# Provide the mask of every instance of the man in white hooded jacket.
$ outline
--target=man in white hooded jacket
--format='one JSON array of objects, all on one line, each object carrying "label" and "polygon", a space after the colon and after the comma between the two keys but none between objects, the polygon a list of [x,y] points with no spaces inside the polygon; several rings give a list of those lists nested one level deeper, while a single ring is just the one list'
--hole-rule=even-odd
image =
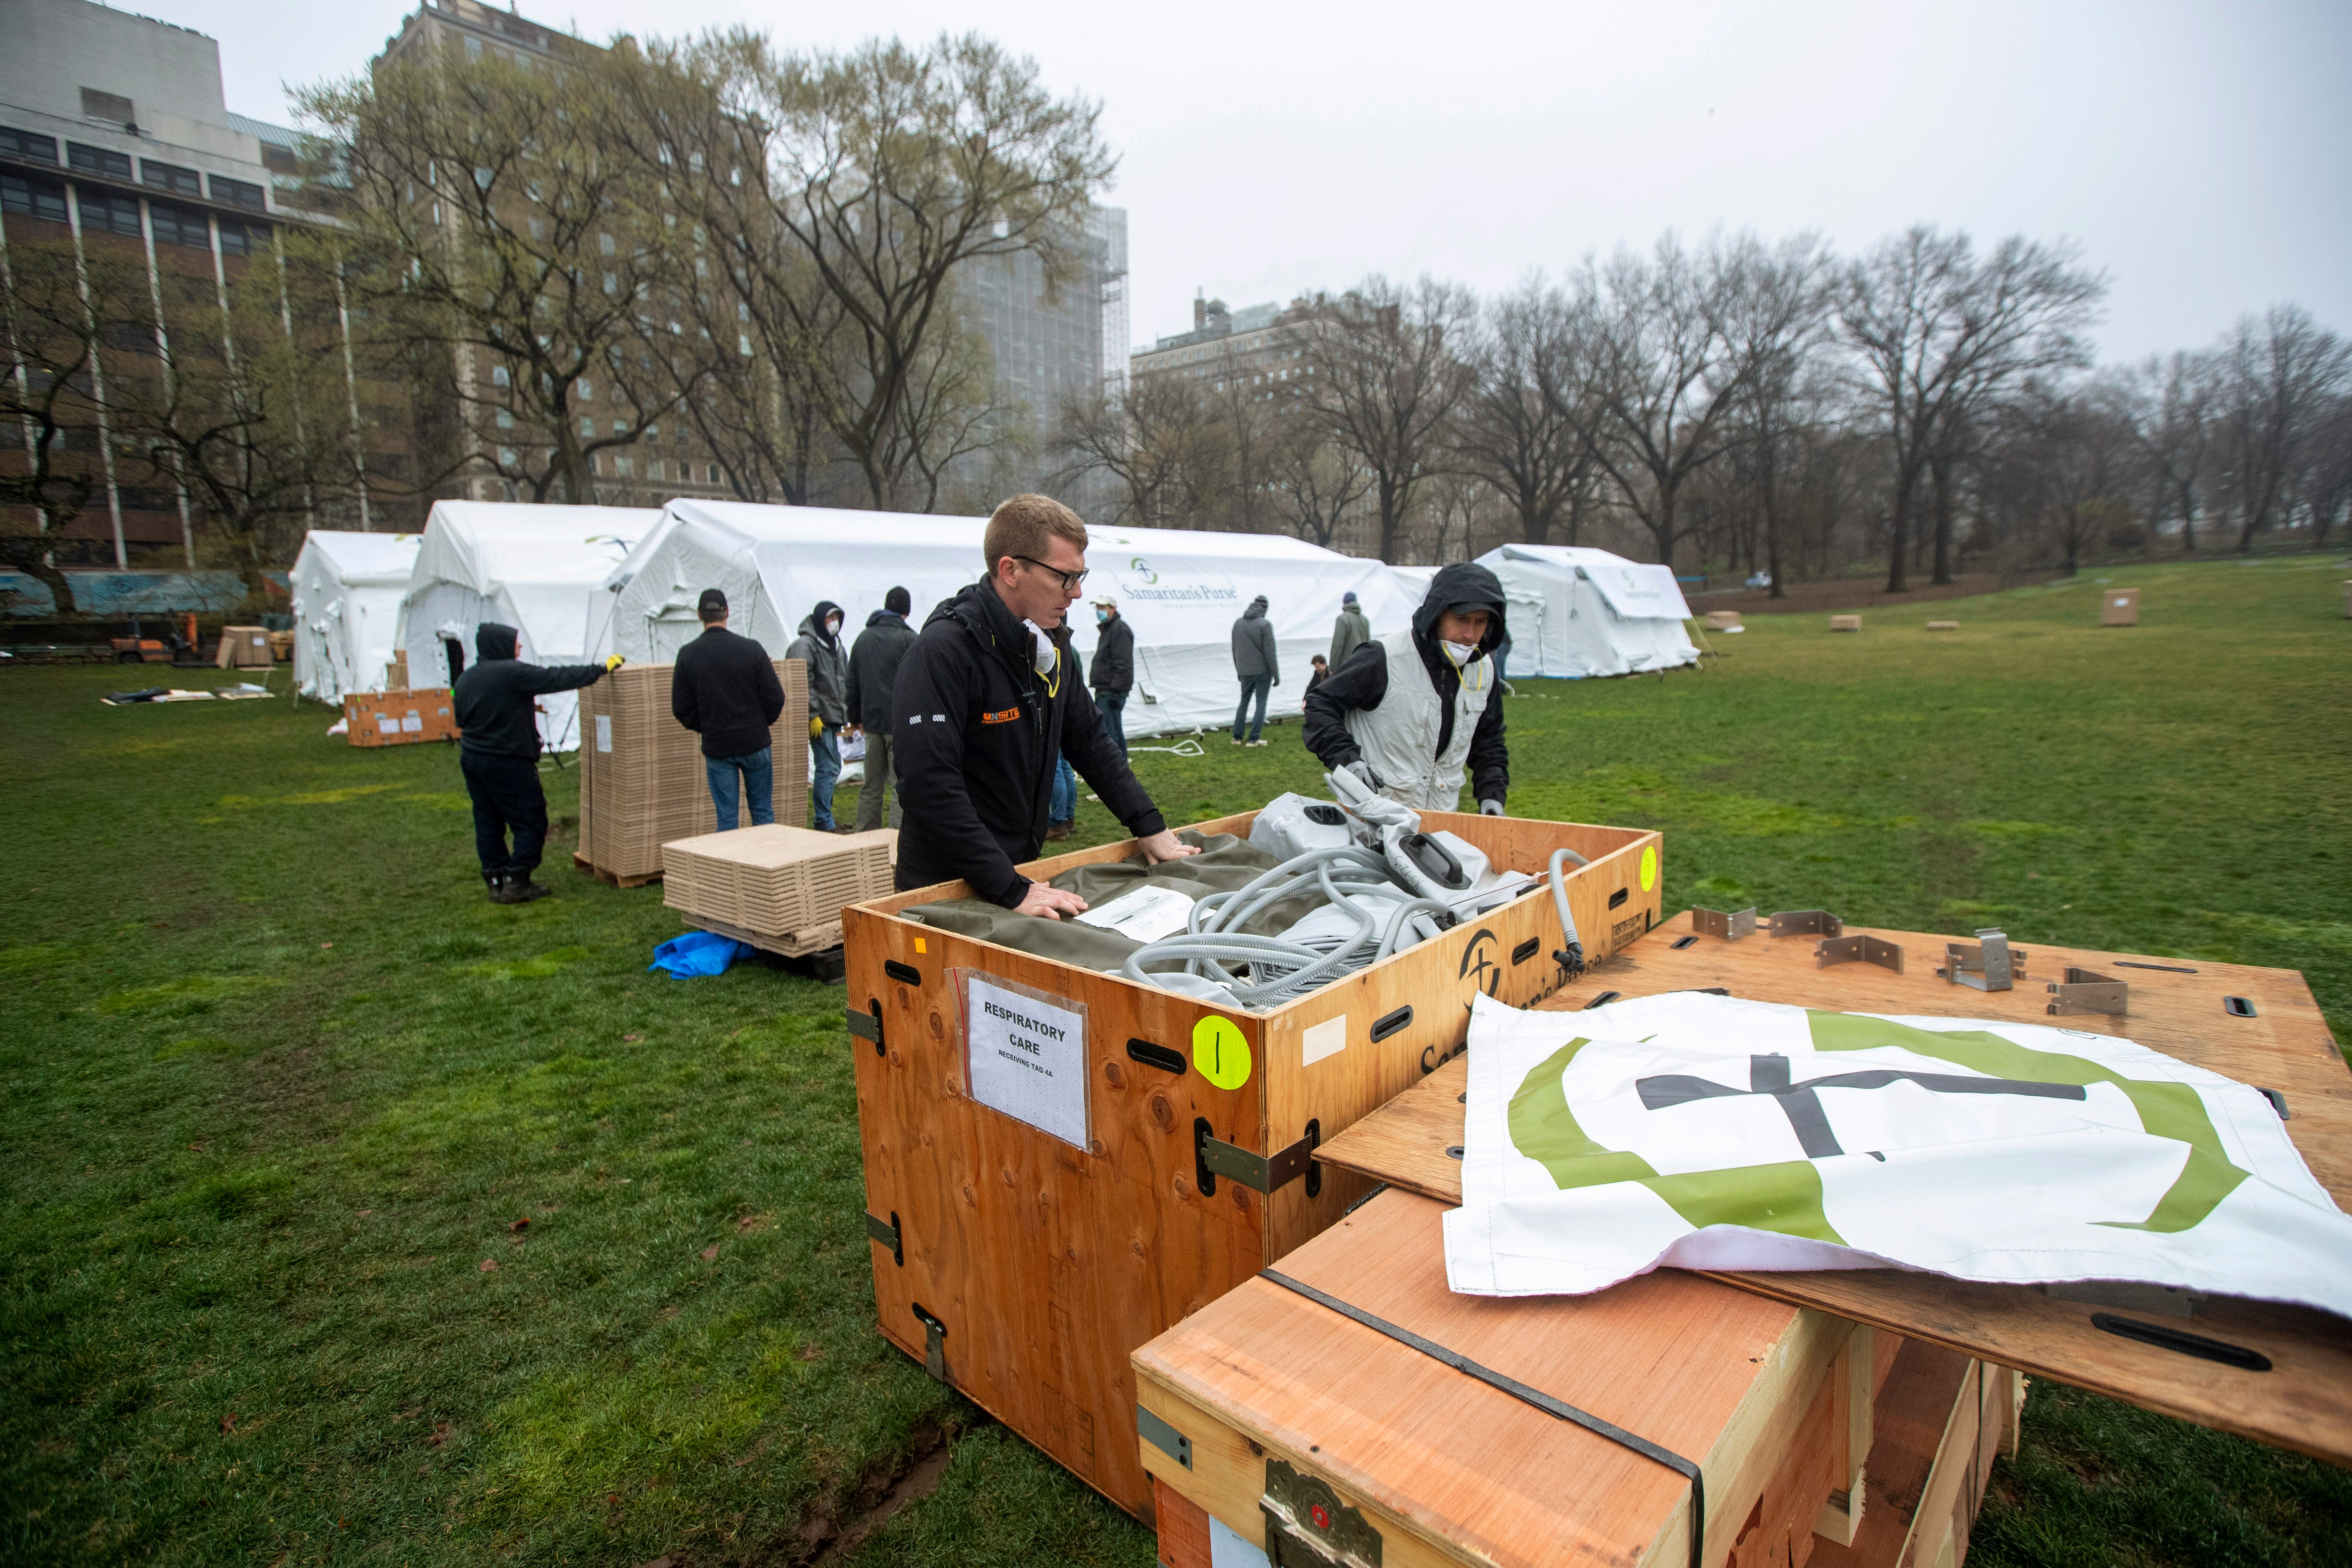
[{"label": "man in white hooded jacket", "polygon": [[1456,811],[1466,772],[1480,812],[1500,816],[1508,793],[1508,754],[1494,654],[1505,638],[1505,600],[1495,574],[1473,563],[1441,569],[1408,627],[1363,644],[1305,699],[1304,742],[1328,770],[1348,769],[1381,795],[1418,810]]}]

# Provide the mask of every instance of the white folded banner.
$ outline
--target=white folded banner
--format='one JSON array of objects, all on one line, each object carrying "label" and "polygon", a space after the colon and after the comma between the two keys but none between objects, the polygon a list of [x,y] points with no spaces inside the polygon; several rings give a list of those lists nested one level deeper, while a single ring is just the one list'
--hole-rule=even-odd
[{"label": "white folded banner", "polygon": [[1471,1021],[1463,1207],[1444,1216],[1448,1279],[1456,1292],[1503,1296],[1591,1292],[1658,1266],[1756,1270],[1901,1267],[1999,1283],[2120,1279],[2307,1304],[2352,1317],[2352,1223],[2309,1173],[2270,1100],[2256,1090],[2124,1039],[2072,1029],[1979,1020],[1838,1014],[1682,992],[1571,1014],[1522,1012],[1478,996]]}]

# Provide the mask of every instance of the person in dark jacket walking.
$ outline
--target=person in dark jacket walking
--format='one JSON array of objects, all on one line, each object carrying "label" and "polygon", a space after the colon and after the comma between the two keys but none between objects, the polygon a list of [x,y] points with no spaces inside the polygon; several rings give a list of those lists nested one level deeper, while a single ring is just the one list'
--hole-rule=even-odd
[{"label": "person in dark jacket walking", "polygon": [[1106,595],[1094,601],[1097,629],[1097,641],[1091,682],[1101,723],[1124,757],[1129,753],[1123,726],[1123,710],[1133,685],[1134,635],[1113,599]]},{"label": "person in dark jacket walking", "polygon": [[625,662],[617,654],[598,664],[541,667],[519,661],[516,627],[484,622],[476,631],[477,662],[459,676],[453,686],[453,715],[461,731],[460,764],[472,805],[478,855],[491,902],[521,903],[548,896],[551,890],[530,879],[541,859],[548,826],[546,801],[537,773],[541,746],[535,718],[535,697],[588,687]]},{"label": "person in dark jacket walking", "polygon": [[1351,771],[1374,791],[1420,811],[1456,811],[1466,766],[1481,814],[1503,816],[1508,785],[1508,759],[1503,710],[1493,655],[1505,640],[1505,603],[1499,581],[1489,569],[1475,564],[1450,565],[1438,572],[1408,628],[1367,642],[1305,699],[1304,742],[1328,769]]},{"label": "person in dark jacket walking", "polygon": [[807,672],[810,749],[814,769],[810,789],[814,827],[820,831],[835,831],[832,810],[833,795],[841,769],[839,735],[849,721],[846,695],[846,658],[839,638],[844,612],[831,601],[820,601],[800,626],[799,634],[788,647],[785,658],[803,660]]},{"label": "person in dark jacket walking", "polygon": [[1147,863],[1198,853],[1177,839],[1108,737],[1070,668],[1066,612],[1085,576],[1086,526],[1066,506],[1045,497],[1024,494],[998,506],[983,535],[987,575],[934,609],[902,662],[891,705],[905,816],[895,880],[902,891],[961,878],[978,896],[1020,913],[1055,918],[1085,910],[1083,898],[1022,876],[1015,866],[1034,858],[1042,845],[1057,758],[1067,757],[1114,816],[1136,837]]},{"label": "person in dark jacket walking", "polygon": [[1368,618],[1362,614],[1357,594],[1349,590],[1344,594],[1341,611],[1335,620],[1332,640],[1328,660],[1328,669],[1336,670],[1342,667],[1355,649],[1372,638]]},{"label": "person in dark jacket walking", "polygon": [[697,612],[706,630],[679,650],[674,664],[671,700],[673,715],[683,727],[702,735],[700,746],[719,831],[733,831],[739,825],[739,790],[753,826],[772,824],[773,764],[771,729],[782,715],[786,696],[763,645],[728,630],[729,605],[722,591],[713,587],[700,594]]},{"label": "person in dark jacket walking", "polygon": [[[886,594],[883,609],[872,613],[851,649],[848,664],[846,706],[852,734],[865,734],[864,773],[856,821],[856,831],[873,831],[884,826],[886,791],[894,788],[893,763],[892,696],[900,663],[917,636],[907,621],[912,596],[904,586],[894,586]],[[894,793],[887,800],[887,825],[895,829],[902,825],[901,803]]]},{"label": "person in dark jacket walking", "polygon": [[1233,626],[1231,635],[1233,658],[1240,688],[1240,701],[1233,722],[1232,743],[1244,745],[1244,729],[1253,696],[1256,699],[1255,719],[1248,728],[1247,745],[1261,745],[1270,689],[1280,684],[1276,640],[1270,620],[1266,618],[1268,601],[1264,595],[1258,595]]}]

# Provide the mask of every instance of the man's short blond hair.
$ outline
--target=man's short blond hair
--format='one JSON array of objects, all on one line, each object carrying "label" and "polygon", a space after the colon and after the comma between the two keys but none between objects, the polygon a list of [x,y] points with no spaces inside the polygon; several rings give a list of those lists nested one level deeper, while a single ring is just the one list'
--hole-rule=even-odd
[{"label": "man's short blond hair", "polygon": [[1025,557],[1041,562],[1046,557],[1049,538],[1059,537],[1083,552],[1088,543],[1086,525],[1071,509],[1052,498],[1033,493],[1017,495],[1002,502],[993,511],[984,531],[983,546],[987,574],[993,577],[999,562],[1007,556]]}]

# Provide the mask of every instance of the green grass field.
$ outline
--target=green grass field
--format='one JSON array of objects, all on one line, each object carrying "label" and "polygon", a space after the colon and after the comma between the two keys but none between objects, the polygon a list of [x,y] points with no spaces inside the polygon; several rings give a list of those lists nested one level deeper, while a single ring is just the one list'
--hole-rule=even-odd
[{"label": "green grass field", "polygon": [[[327,710],[281,702],[107,709],[111,669],[0,669],[0,762],[12,871],[0,893],[0,1136],[7,1204],[0,1218],[0,1556],[24,1563],[642,1562],[1149,1564],[1150,1536],[881,1342],[875,1331],[842,993],[760,965],[684,984],[644,972],[654,944],[679,931],[655,888],[618,892],[571,871],[563,826],[545,876],[559,896],[519,910],[483,902],[453,748],[355,751],[326,737]],[[1949,931],[1999,922],[2014,937],[2300,968],[2345,1041],[2352,1039],[2352,645],[2336,564],[2310,559],[2116,571],[2145,594],[2140,627],[2099,629],[2094,580],[1870,616],[1861,637],[1829,635],[1822,617],[1759,618],[1702,672],[1606,683],[1523,682],[1511,703],[1516,813],[1664,828],[1667,908],[1829,908],[1860,922]],[[1971,1563],[2337,1563],[2352,1560],[2352,1477],[2049,1384],[2035,1385],[2021,1458],[1999,1466]],[[1203,820],[1317,782],[1291,723],[1265,749],[1136,761],[1172,821]],[[835,1541],[911,1464],[944,1456],[938,1487],[861,1543]],[[547,775],[560,825],[576,807],[572,773]],[[1081,842],[1116,831],[1090,804]]]}]

